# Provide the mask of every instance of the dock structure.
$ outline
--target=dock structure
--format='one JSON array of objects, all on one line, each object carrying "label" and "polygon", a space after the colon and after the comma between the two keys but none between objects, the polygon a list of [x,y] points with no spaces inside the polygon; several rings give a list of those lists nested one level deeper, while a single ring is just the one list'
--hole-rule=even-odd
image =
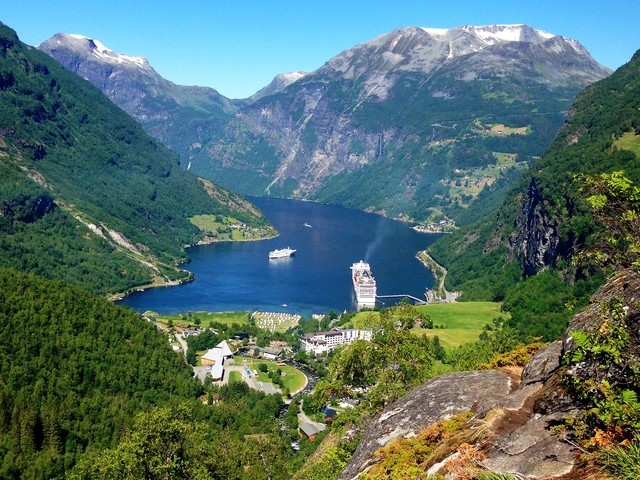
[{"label": "dock structure", "polygon": [[407,294],[394,294],[392,295],[376,295],[376,300],[380,299],[389,298],[406,298],[411,299],[414,303],[416,305],[424,305],[428,303],[427,301],[423,300],[411,295]]}]

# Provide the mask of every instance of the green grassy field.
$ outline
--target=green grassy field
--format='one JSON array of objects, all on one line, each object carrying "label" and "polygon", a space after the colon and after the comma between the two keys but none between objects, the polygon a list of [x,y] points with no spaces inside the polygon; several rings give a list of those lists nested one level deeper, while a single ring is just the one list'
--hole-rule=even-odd
[{"label": "green grassy field", "polygon": [[266,373],[258,371],[258,380],[262,382],[272,382],[268,375],[269,372],[274,371],[280,368],[285,375],[281,377],[283,381],[284,387],[288,388],[290,392],[295,392],[304,387],[306,378],[300,371],[287,365],[277,366],[275,362],[270,362],[261,360],[257,362],[267,364],[268,372]]},{"label": "green grassy field", "polygon": [[191,223],[197,226],[202,231],[212,235],[219,241],[235,241],[252,240],[274,236],[276,231],[271,227],[253,228],[246,225],[232,217],[216,215],[204,214],[202,215],[196,215],[190,218]]},{"label": "green grassy field", "polygon": [[[500,311],[500,304],[491,302],[454,302],[456,303],[435,304],[416,306],[418,312],[425,311],[434,323],[434,329],[413,328],[413,332],[419,335],[425,334],[429,337],[438,336],[443,347],[450,348],[466,343],[476,341],[482,332],[485,325],[493,326],[493,319],[500,317],[506,318],[508,315]],[[376,323],[380,313],[373,311],[358,312],[350,324],[356,328],[365,328]]]},{"label": "green grassy field", "polygon": [[[292,393],[297,391],[304,387],[306,382],[306,377],[302,372],[291,366],[287,365],[279,365],[274,361],[259,359],[248,359],[245,357],[234,357],[234,360],[237,365],[242,365],[245,360],[247,361],[247,365],[253,372],[254,370],[258,372],[257,380],[261,382],[272,382],[268,375],[272,371],[276,371],[279,367],[285,375],[282,378],[284,386]],[[262,373],[259,369],[259,364],[263,364],[267,365],[268,371]]]},{"label": "green grassy field", "polygon": [[200,326],[203,328],[209,327],[213,321],[214,322],[231,325],[235,323],[242,325],[248,323],[249,312],[192,312],[176,314],[159,315],[156,312],[148,311],[143,314],[146,316],[153,316],[160,324],[168,324],[170,319],[174,326],[185,328],[189,325],[197,325],[196,319],[200,319]]},{"label": "green grassy field", "polygon": [[626,132],[621,138],[614,142],[614,146],[623,149],[631,151],[638,157],[640,157],[640,135],[637,135],[633,132]]},{"label": "green grassy field", "polygon": [[505,318],[507,315],[500,311],[500,304],[491,302],[457,302],[445,304],[435,304],[416,307],[420,310],[424,309],[433,321],[434,329],[414,329],[415,333],[420,335],[425,333],[430,337],[437,335],[445,348],[449,348],[476,341],[482,332],[485,325],[493,326],[493,320],[499,317]]}]

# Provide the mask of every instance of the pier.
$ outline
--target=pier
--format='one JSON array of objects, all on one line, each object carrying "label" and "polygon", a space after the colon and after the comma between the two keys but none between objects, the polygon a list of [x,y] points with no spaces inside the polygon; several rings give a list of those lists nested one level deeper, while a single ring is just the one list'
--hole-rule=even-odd
[{"label": "pier", "polygon": [[378,295],[376,296],[376,300],[380,299],[389,298],[407,298],[413,301],[415,305],[424,305],[428,303],[424,300],[418,298],[414,296],[406,294],[394,294],[392,295]]}]

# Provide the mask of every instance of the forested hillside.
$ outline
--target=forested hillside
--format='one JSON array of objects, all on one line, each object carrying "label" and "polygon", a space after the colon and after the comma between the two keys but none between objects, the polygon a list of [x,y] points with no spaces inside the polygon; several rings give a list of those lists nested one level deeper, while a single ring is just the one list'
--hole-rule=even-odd
[{"label": "forested hillside", "polygon": [[180,168],[177,155],[148,136],[139,125],[86,81],[67,71],[45,54],[21,43],[14,31],[0,23],[0,221],[0,264],[80,284],[100,292],[112,292],[151,282],[153,276],[163,280],[183,278],[187,275],[174,267],[186,258],[182,248],[203,238],[205,233],[189,221],[194,215],[229,216],[248,225],[264,226],[268,222],[242,199],[199,179]]},{"label": "forested hillside", "polygon": [[118,307],[83,290],[11,270],[0,269],[0,439],[0,478],[52,478],[73,464],[86,447],[101,448],[112,446],[130,425],[135,412],[178,399],[195,399],[202,386],[193,380],[190,370],[157,332],[154,325],[144,321],[134,312]]},{"label": "forested hillside", "polygon": [[[544,156],[510,192],[501,208],[481,221],[456,233],[431,247],[432,254],[449,269],[446,288],[463,291],[467,299],[479,298],[505,301],[505,308],[512,312],[512,321],[529,331],[549,339],[556,338],[563,330],[572,311],[603,278],[593,266],[584,262],[576,254],[591,243],[592,236],[600,227],[590,214],[582,189],[585,185],[584,175],[593,175],[603,172],[624,171],[625,175],[637,183],[640,178],[640,57],[640,51],[626,64],[609,77],[585,89],[577,98],[568,121]],[[524,285],[518,282],[527,279]]]},{"label": "forested hillside", "polygon": [[[243,382],[223,387],[212,387],[192,378],[192,370],[170,346],[165,335],[158,334],[155,324],[146,321],[133,311],[117,306],[85,290],[0,267],[0,479],[44,479],[63,478],[71,472],[78,478],[165,478],[234,479],[265,478],[277,471],[280,478],[288,478],[283,473],[290,449],[277,420],[284,403],[279,396],[251,390]],[[202,398],[211,400],[216,397],[216,406],[203,404]]]}]

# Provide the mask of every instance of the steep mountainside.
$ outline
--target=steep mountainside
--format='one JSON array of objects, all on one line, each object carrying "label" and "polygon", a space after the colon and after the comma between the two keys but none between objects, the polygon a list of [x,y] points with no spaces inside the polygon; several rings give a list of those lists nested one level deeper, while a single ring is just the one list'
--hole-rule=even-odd
[{"label": "steep mountainside", "polygon": [[203,239],[206,234],[189,221],[195,215],[231,216],[240,221],[260,226],[267,225],[263,217],[244,200],[197,178],[179,167],[177,156],[147,135],[140,126],[89,83],[64,69],[44,53],[22,44],[12,30],[0,23],[0,226],[0,265],[35,272],[50,278],[63,279],[103,293],[120,291],[156,280],[160,282],[184,278],[187,274],[176,269],[176,264],[185,259],[183,247]]},{"label": "steep mountainside", "polygon": [[504,292],[500,293],[513,279],[505,277],[505,272],[514,273],[513,268],[504,268],[509,263],[517,266],[521,275],[528,277],[548,268],[559,266],[566,268],[578,250],[590,242],[590,236],[598,227],[591,218],[579,192],[581,182],[576,176],[623,170],[635,183],[640,182],[640,134],[640,51],[631,60],[610,76],[585,89],[577,98],[568,120],[545,155],[508,195],[502,207],[483,221],[448,238],[446,242],[432,246],[434,255],[449,268],[448,287],[487,294],[498,299]]},{"label": "steep mountainside", "polygon": [[[490,370],[451,373],[435,377],[387,407],[364,425],[362,439],[347,465],[339,476],[340,480],[401,478],[411,471],[411,478],[437,478],[438,472],[443,478],[540,479],[572,479],[637,478],[638,459],[629,454],[628,461],[607,464],[605,452],[618,445],[637,442],[637,394],[639,390],[637,370],[639,339],[637,334],[640,303],[640,278],[637,271],[623,270],[614,275],[594,296],[592,303],[574,317],[562,338],[544,347],[521,370],[511,365]],[[617,475],[610,476],[602,467],[617,467]],[[608,354],[616,348],[616,356]]]},{"label": "steep mountainside", "polygon": [[188,158],[188,151],[199,149],[198,142],[199,137],[207,138],[219,130],[238,109],[234,103],[210,87],[180,86],[164,79],[151,67],[145,58],[118,54],[110,50],[99,41],[81,35],[67,34],[57,34],[37,47],[54,58],[67,69],[83,77],[101,90],[110,99],[143,125],[146,131],[166,145]]},{"label": "steep mountainside", "polygon": [[210,144],[211,162],[193,162],[194,170],[242,192],[302,197],[425,220],[434,206],[458,217],[476,197],[482,198],[515,178],[531,158],[542,154],[561,125],[577,91],[611,73],[596,63],[578,42],[520,25],[516,26],[464,27],[446,30],[405,27],[340,53],[318,70],[298,80],[278,94],[265,97],[240,110],[225,130],[225,136]]},{"label": "steep mountainside", "polygon": [[[145,61],[113,53],[94,40],[60,34],[39,46],[68,68],[93,82],[119,105],[142,122],[147,130],[181,155],[183,164],[204,176],[241,193],[306,198],[422,220],[447,214],[466,224],[497,203],[507,186],[527,167],[532,158],[542,155],[560,126],[578,90],[611,73],[595,62],[579,42],[519,24],[447,29],[402,28],[340,53],[315,72],[279,78],[245,101],[226,102],[220,98],[205,105],[192,122],[189,109],[158,109],[171,94]],[[189,104],[197,107],[199,99],[189,96]]]}]

